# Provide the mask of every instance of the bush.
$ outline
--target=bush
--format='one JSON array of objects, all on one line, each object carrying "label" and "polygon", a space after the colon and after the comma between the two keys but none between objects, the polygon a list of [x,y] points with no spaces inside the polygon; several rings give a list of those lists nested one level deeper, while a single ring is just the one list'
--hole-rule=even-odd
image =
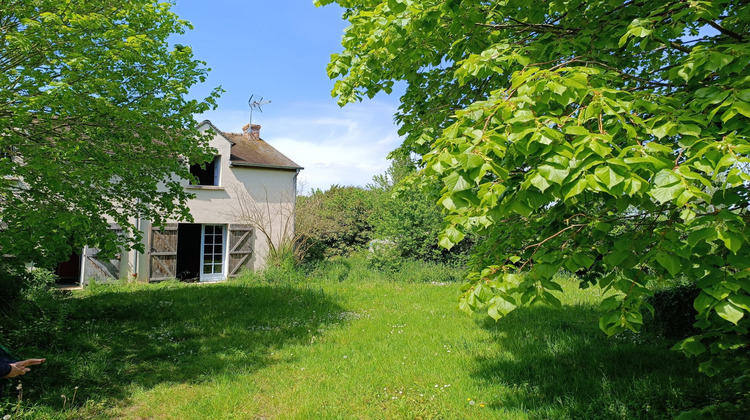
[{"label": "bush", "polygon": [[304,238],[306,250],[305,261],[316,261],[335,256],[347,256],[364,247],[372,238],[372,228],[369,219],[376,205],[378,192],[355,187],[347,187],[333,186],[325,192],[316,189],[310,196],[300,196],[297,201],[296,220],[295,232]]},{"label": "bush", "polygon": [[15,281],[10,286],[13,291],[10,304],[3,309],[4,322],[0,327],[0,338],[19,353],[23,354],[24,348],[49,346],[57,340],[67,321],[69,310],[67,305],[60,304],[59,297],[54,288],[56,276],[48,270],[37,268],[2,276],[5,282]]},{"label": "bush", "polygon": [[671,339],[678,340],[700,333],[698,329],[694,327],[696,311],[692,305],[701,290],[691,281],[656,291],[647,301],[655,308],[653,318],[646,325],[646,331]]},{"label": "bush", "polygon": [[385,240],[375,240],[370,242],[368,249],[368,266],[374,269],[389,272],[394,272],[401,268],[403,261],[401,253],[396,244],[393,242]]},{"label": "bush", "polygon": [[[441,196],[440,190],[442,186],[433,180],[421,179],[416,175],[417,165],[408,158],[402,156],[393,158],[391,166],[385,174],[374,178],[381,191],[380,200],[370,219],[374,231],[374,235],[378,240],[392,244],[395,248],[376,256],[376,264],[399,266],[396,260],[401,259],[450,263],[466,262],[470,250],[473,245],[473,238],[467,238],[451,250],[447,250],[439,246],[439,234],[443,229],[444,215],[438,202]],[[391,256],[395,260],[387,263],[383,260]]]}]

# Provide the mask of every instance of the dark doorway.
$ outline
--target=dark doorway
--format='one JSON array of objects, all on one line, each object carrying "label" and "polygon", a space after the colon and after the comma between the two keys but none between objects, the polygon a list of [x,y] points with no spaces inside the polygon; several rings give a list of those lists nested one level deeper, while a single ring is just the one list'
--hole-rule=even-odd
[{"label": "dark doorway", "polygon": [[67,261],[61,262],[58,264],[54,272],[57,277],[56,284],[67,286],[74,285],[78,285],[79,283],[81,271],[81,256],[77,253],[72,253]]},{"label": "dark doorway", "polygon": [[198,281],[200,276],[201,254],[201,244],[202,224],[179,224],[178,227],[176,274],[177,279],[184,281]]}]

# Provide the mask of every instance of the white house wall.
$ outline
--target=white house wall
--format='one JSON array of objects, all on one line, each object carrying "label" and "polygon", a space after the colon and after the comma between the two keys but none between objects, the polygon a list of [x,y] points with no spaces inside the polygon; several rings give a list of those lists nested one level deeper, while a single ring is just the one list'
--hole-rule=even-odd
[{"label": "white house wall", "polygon": [[[197,197],[187,202],[195,224],[253,224],[251,218],[264,223],[264,230],[270,233],[276,246],[280,242],[284,233],[292,234],[296,191],[297,170],[289,170],[235,166],[230,165],[231,143],[220,134],[216,134],[210,143],[220,157],[220,181],[218,186],[191,186],[187,180],[182,181],[185,188]],[[253,251],[250,267],[254,270],[265,268],[269,247],[267,241],[261,230],[256,227],[253,237]],[[131,266],[137,267],[138,278],[145,279],[149,277],[150,265],[148,255],[132,255]],[[148,239],[151,226],[149,222],[142,221],[141,230]],[[265,216],[258,218],[252,215],[252,206],[264,210]],[[205,124],[201,130],[209,128]],[[170,223],[178,222],[170,219]]]}]

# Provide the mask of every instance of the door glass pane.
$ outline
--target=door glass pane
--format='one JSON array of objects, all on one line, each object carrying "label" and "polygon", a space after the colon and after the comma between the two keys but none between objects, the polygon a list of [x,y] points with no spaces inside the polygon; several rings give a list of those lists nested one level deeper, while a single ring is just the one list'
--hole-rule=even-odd
[{"label": "door glass pane", "polygon": [[220,225],[204,225],[203,236],[202,274],[203,280],[217,279],[221,279],[223,271],[225,231],[225,227]]}]

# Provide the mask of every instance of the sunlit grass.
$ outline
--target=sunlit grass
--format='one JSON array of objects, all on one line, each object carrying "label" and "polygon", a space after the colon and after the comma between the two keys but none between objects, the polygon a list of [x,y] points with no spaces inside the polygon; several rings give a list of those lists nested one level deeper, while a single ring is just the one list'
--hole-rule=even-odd
[{"label": "sunlit grass", "polygon": [[[285,418],[423,418],[468,419],[585,418],[668,418],[696,404],[706,404],[718,385],[697,373],[695,363],[669,350],[659,339],[630,335],[608,338],[598,329],[596,303],[602,298],[599,289],[578,290],[573,280],[565,280],[566,295],[561,309],[543,306],[520,309],[497,323],[480,314],[471,317],[457,310],[457,282],[440,282],[422,273],[419,282],[408,282],[404,274],[368,273],[358,261],[340,261],[282,284],[265,282],[260,275],[216,285],[167,284],[131,287],[104,287],[82,293],[64,302],[72,307],[69,331],[51,348],[43,349],[51,363],[23,381],[31,395],[27,401],[38,417],[77,418],[224,419]],[[73,386],[79,386],[76,408],[62,410],[61,394],[71,395]],[[450,268],[440,275],[453,279]]]}]

